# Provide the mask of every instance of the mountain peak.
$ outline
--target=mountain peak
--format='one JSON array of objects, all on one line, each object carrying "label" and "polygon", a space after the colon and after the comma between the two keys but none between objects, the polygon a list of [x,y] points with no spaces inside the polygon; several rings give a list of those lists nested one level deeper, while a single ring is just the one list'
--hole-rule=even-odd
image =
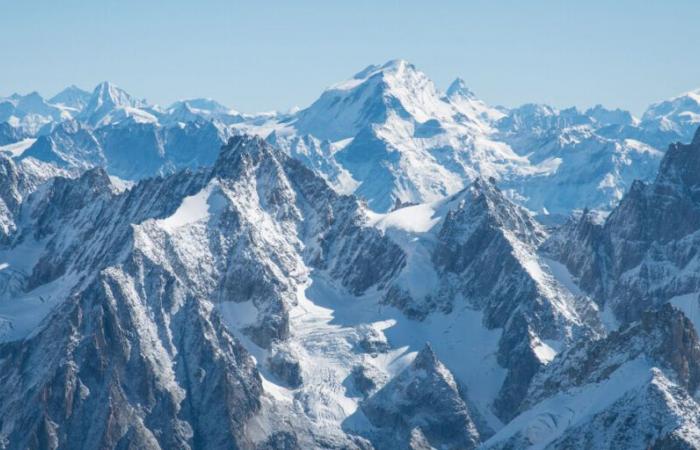
[{"label": "mountain peak", "polygon": [[96,99],[104,104],[109,103],[115,106],[126,106],[137,107],[140,103],[125,91],[109,81],[104,81],[97,85],[93,92],[93,99]]},{"label": "mountain peak", "polygon": [[691,139],[700,121],[700,89],[690,91],[670,99],[653,104],[645,111],[642,117],[642,124],[645,128],[658,134],[662,137],[659,143],[659,145],[678,140],[683,141]]},{"label": "mountain peak", "polygon": [[88,102],[91,96],[90,92],[84,90],[72,84],[61,91],[49,99],[49,103],[60,105],[78,110],[83,109]]},{"label": "mountain peak", "polygon": [[302,134],[311,134],[318,138],[335,141],[354,136],[361,130],[374,125],[386,123],[391,116],[400,120],[424,123],[431,119],[450,121],[455,111],[453,107],[443,100],[431,80],[407,61],[399,59],[379,65],[370,66],[359,72],[352,78],[332,86],[323,93],[319,99],[307,108],[299,112],[295,126]]},{"label": "mountain peak", "polygon": [[[87,104],[80,114],[81,118],[85,120],[93,126],[108,123],[113,123],[117,118],[121,119],[131,117],[140,122],[153,122],[158,120],[148,112],[138,109],[147,106],[146,102],[135,98],[122,89],[107,81],[104,81],[97,85],[93,91]],[[116,111],[117,117],[113,116]]]},{"label": "mountain peak", "polygon": [[416,69],[411,63],[406,60],[402,59],[393,59],[388,61],[381,66],[381,69],[386,70],[393,70],[397,71],[407,69],[405,68]]},{"label": "mountain peak", "polygon": [[449,98],[460,97],[471,99],[475,99],[475,94],[468,88],[464,80],[458,77],[451,83],[446,92],[446,96]]},{"label": "mountain peak", "polygon": [[700,185],[700,127],[695,133],[693,140],[690,144],[677,143],[670,145],[661,162],[656,182],[680,184],[689,187],[694,187]]},{"label": "mountain peak", "polygon": [[17,104],[18,108],[27,112],[36,112],[46,110],[49,106],[41,95],[37,91],[33,91],[25,95],[20,98]]},{"label": "mountain peak", "polygon": [[427,370],[434,370],[440,363],[431,346],[430,343],[426,342],[423,348],[419,351],[414,360],[412,365],[416,368]]},{"label": "mountain peak", "polygon": [[222,147],[214,167],[214,175],[226,178],[235,176],[248,165],[250,161],[257,161],[265,159],[274,159],[279,153],[277,149],[258,136],[246,135],[236,135],[229,138],[228,142]]},{"label": "mountain peak", "polygon": [[358,80],[362,80],[368,78],[373,75],[380,72],[398,72],[407,69],[415,70],[415,66],[403,59],[394,59],[386,62],[386,63],[379,65],[374,64],[368,66],[353,76],[353,79]]}]

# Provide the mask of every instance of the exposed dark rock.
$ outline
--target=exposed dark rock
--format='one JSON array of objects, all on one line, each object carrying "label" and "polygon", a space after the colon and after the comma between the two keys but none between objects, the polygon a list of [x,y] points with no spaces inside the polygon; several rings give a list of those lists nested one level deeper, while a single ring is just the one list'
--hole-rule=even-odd
[{"label": "exposed dark rock", "polygon": [[392,442],[393,448],[419,448],[426,443],[436,448],[455,449],[464,449],[475,448],[479,442],[479,435],[468,408],[452,375],[438,360],[430,346],[426,345],[418,354],[412,364],[400,374],[362,404],[362,410],[372,423],[381,430],[373,439],[377,447],[382,448]]},{"label": "exposed dark rock", "polygon": [[267,362],[270,371],[288,386],[292,388],[298,388],[303,382],[300,364],[296,358],[289,352],[282,349],[276,349],[268,359]]}]

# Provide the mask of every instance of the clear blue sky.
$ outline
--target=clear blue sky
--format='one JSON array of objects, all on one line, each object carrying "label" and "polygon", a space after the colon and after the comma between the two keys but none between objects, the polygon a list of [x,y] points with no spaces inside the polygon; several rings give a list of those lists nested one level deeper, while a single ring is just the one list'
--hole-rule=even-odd
[{"label": "clear blue sky", "polygon": [[410,1],[331,1],[115,0],[0,0],[0,95],[37,90],[48,97],[70,83],[89,89],[102,80],[111,80],[133,94],[163,105],[182,97],[211,96],[236,109],[249,112],[309,105],[326,86],[350,77],[365,66],[396,58],[405,58],[427,73],[443,90],[455,76],[463,77],[476,94],[490,103],[511,106],[527,102],[545,102],[557,106],[602,104],[627,108],[639,113],[650,103],[700,86],[699,31],[700,5],[696,0],[638,1],[540,1],[536,0],[502,1]]}]

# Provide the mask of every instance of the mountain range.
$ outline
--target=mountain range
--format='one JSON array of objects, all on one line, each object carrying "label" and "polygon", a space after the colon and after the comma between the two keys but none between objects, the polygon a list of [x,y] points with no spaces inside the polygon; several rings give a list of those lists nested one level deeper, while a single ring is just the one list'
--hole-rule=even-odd
[{"label": "mountain range", "polygon": [[91,94],[72,85],[47,101],[36,93],[0,98],[0,448],[381,449],[700,448],[700,371],[698,245],[700,218],[700,94],[693,92],[652,105],[642,117],[598,106],[584,111],[531,104],[513,108],[488,106],[457,78],[444,93],[410,62],[397,60],[364,69],[348,80],[329,87],[309,107],[290,113],[243,114],[209,99],[183,100],[164,108],[136,98],[110,83],[100,83]]}]

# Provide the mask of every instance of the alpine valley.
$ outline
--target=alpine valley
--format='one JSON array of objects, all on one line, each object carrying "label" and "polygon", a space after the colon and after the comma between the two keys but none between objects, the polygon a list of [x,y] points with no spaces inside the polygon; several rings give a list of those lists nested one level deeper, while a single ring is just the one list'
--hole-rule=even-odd
[{"label": "alpine valley", "polygon": [[90,92],[71,86],[47,100],[36,92],[0,98],[0,449],[599,449],[700,449],[700,113],[700,89],[654,104],[639,118],[618,108],[558,109],[540,103],[511,108],[488,106],[458,78],[444,92],[408,61],[396,60],[368,68],[324,91],[312,105],[294,112],[245,114],[205,98],[182,100],[166,107],[148,103],[105,81]]}]

